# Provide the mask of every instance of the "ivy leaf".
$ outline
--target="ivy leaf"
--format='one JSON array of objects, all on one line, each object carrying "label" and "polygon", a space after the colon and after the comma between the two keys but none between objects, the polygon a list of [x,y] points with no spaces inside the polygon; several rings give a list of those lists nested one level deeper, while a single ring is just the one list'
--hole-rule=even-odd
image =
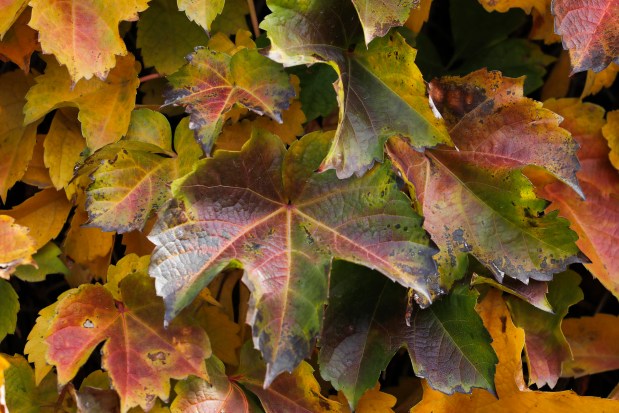
[{"label": "ivy leaf", "polygon": [[405,320],[407,301],[406,289],[392,282],[374,271],[337,260],[333,265],[328,306],[326,312],[318,359],[322,377],[345,394],[352,408],[356,407],[363,394],[374,386],[380,375],[398,349],[404,346],[408,348],[415,371],[418,376],[427,378],[430,385],[434,388],[447,393],[460,392],[470,392],[473,387],[481,387],[493,391],[494,366],[497,360],[490,346],[490,339],[474,309],[477,298],[477,293],[464,287],[457,287],[448,295],[439,300],[427,309],[416,311],[409,327]]},{"label": "ivy leaf", "polygon": [[339,178],[346,178],[354,174],[360,176],[372,167],[374,161],[383,161],[383,146],[388,137],[395,135],[404,135],[418,148],[451,142],[443,123],[433,114],[425,93],[425,85],[421,74],[414,62],[416,51],[397,33],[375,40],[366,48],[365,43],[352,48],[355,41],[360,34],[360,24],[350,0],[320,1],[305,3],[274,0],[267,3],[273,12],[264,19],[261,27],[266,30],[271,43],[268,56],[288,66],[303,64],[326,63],[332,66],[338,74],[339,78],[335,85],[340,112],[338,128],[330,150],[320,169],[336,169]]},{"label": "ivy leaf", "polygon": [[189,63],[168,78],[173,89],[166,94],[166,104],[183,105],[191,116],[190,128],[195,131],[196,138],[202,146],[205,153],[210,154],[214,139],[220,134],[223,124],[223,115],[231,109],[235,103],[243,106],[261,115],[265,114],[281,123],[282,111],[289,107],[289,101],[295,94],[288,77],[278,64],[259,54],[257,50],[242,49],[233,55],[202,48],[188,56]]},{"label": "ivy leaf", "polygon": [[0,233],[3,235],[0,238],[0,278],[8,279],[19,265],[34,264],[32,256],[36,251],[35,242],[29,234],[29,229],[16,223],[12,217],[5,215],[0,215]]},{"label": "ivy leaf", "polygon": [[616,223],[619,218],[619,177],[608,159],[609,150],[605,140],[601,133],[601,129],[604,124],[604,109],[590,103],[584,103],[577,99],[552,99],[545,102],[545,107],[556,112],[564,118],[561,126],[569,130],[580,145],[578,155],[582,168],[577,174],[587,200],[581,199],[562,183],[558,182],[551,183],[538,189],[539,195],[553,202],[548,209],[559,209],[560,215],[570,219],[572,228],[577,232],[579,238],[576,244],[591,260],[591,264],[585,264],[586,268],[615,296],[619,296],[619,252],[616,247]]},{"label": "ivy leaf", "polygon": [[27,25],[30,18],[30,11],[28,8],[20,15],[13,25],[5,34],[0,43],[0,60],[11,61],[18,65],[24,72],[29,73],[30,61],[32,53],[39,48],[37,38],[37,32]]},{"label": "ivy leaf", "polygon": [[182,379],[191,374],[200,377],[206,377],[203,359],[210,356],[209,341],[204,331],[180,317],[164,329],[162,325],[163,309],[161,301],[156,299],[153,282],[144,272],[136,272],[123,278],[120,283],[121,301],[114,300],[112,293],[105,286],[85,284],[68,292],[57,305],[55,315],[47,332],[47,360],[57,368],[58,380],[61,385],[71,380],[99,343],[105,341],[102,351],[102,366],[109,374],[113,385],[120,396],[123,413],[133,406],[140,406],[146,410],[153,406],[156,397],[166,400],[170,391],[169,378]]},{"label": "ivy leaf", "polygon": [[415,151],[402,139],[389,141],[388,152],[407,180],[413,184],[425,217],[424,226],[437,244],[455,260],[459,252],[470,253],[493,272],[500,282],[506,274],[526,284],[530,279],[546,281],[572,263],[584,260],[575,243],[577,235],[569,229],[567,220],[557,217],[558,211],[543,214],[547,203],[535,196],[533,186],[520,170],[529,165],[545,169],[561,179],[578,193],[582,193],[575,175],[579,165],[575,154],[577,145],[568,132],[558,126],[560,118],[534,101],[522,97],[522,79],[502,78],[499,73],[482,70],[462,78],[448,77],[431,82],[431,97],[451,128],[450,133],[458,149],[442,148],[427,150],[423,154]]},{"label": "ivy leaf", "polygon": [[[146,9],[149,0],[116,0],[111,3],[109,0],[94,0],[86,2],[79,0],[31,0],[32,16],[29,25],[39,32],[39,38],[43,52],[47,54],[53,54],[61,65],[66,65],[69,77],[68,84],[75,85],[81,78],[90,79],[94,75],[102,80],[106,79],[110,70],[119,64],[116,55],[122,56],[127,55],[126,47],[118,31],[118,24],[124,20],[130,21],[137,20],[139,12]],[[133,64],[133,57],[127,60]],[[58,90],[67,90],[71,88],[59,88]]]},{"label": "ivy leaf", "polygon": [[382,1],[380,5],[368,0],[351,0],[359,16],[363,29],[366,45],[376,38],[385,36],[392,27],[402,26],[407,19],[411,9],[418,6],[418,1],[414,0],[390,0]]},{"label": "ivy leaf", "polygon": [[282,371],[292,371],[310,351],[312,341],[320,330],[320,311],[326,299],[328,275],[332,256],[377,268],[392,279],[416,290],[421,299],[429,302],[436,293],[436,267],[432,257],[435,251],[429,246],[419,218],[410,207],[410,200],[399,191],[389,164],[374,169],[360,179],[339,180],[334,173],[313,173],[323,159],[334,133],[313,133],[292,144],[288,152],[276,136],[258,131],[240,152],[216,151],[214,158],[200,161],[192,173],[174,183],[173,192],[175,197],[152,230],[149,239],[157,245],[151,261],[150,274],[157,279],[157,290],[166,302],[166,319],[170,320],[183,308],[225,267],[242,263],[246,271],[244,281],[252,292],[248,317],[253,328],[254,343],[261,351],[267,363],[267,387]]},{"label": "ivy leaf", "polygon": [[13,334],[17,325],[17,314],[20,308],[18,296],[10,283],[0,278],[0,302],[2,303],[0,306],[0,342],[5,338],[7,334]]},{"label": "ivy leaf", "polygon": [[5,0],[0,5],[0,41],[3,37],[20,15],[22,11],[26,8],[28,4],[28,0]]},{"label": "ivy leaf", "polygon": [[45,73],[35,79],[36,83],[28,92],[26,97],[27,102],[23,110],[26,124],[42,117],[53,109],[70,106],[79,108],[79,119],[82,125],[82,132],[90,149],[95,150],[107,144],[118,141],[127,131],[131,113],[135,104],[136,90],[139,84],[138,76],[139,66],[132,55],[124,57],[119,57],[117,64],[105,81],[97,79],[83,80],[74,84],[66,69],[55,64],[52,59],[47,59],[47,65]]},{"label": "ivy leaf", "polygon": [[619,0],[603,0],[599,1],[589,0],[553,0],[552,5],[552,12],[555,17],[555,32],[562,37],[564,49],[569,50],[572,68],[572,74],[589,69],[599,72],[605,68],[612,62],[619,63],[619,46],[616,41],[619,34]]},{"label": "ivy leaf", "polygon": [[616,327],[619,317],[608,314],[598,313],[592,317],[572,318],[563,320],[561,327],[573,355],[573,359],[565,360],[562,365],[561,377],[579,377],[619,369],[619,352],[617,348],[619,337],[619,331]]},{"label": "ivy leaf", "polygon": [[209,31],[211,24],[219,14],[223,12],[225,0],[177,0],[178,9],[185,12],[190,20],[193,21],[202,27],[205,31]]},{"label": "ivy leaf", "polygon": [[529,385],[535,383],[539,389],[546,384],[553,388],[556,384],[561,373],[562,362],[572,359],[570,347],[561,329],[562,320],[567,314],[569,307],[584,299],[583,294],[579,287],[581,279],[576,273],[569,271],[559,274],[555,275],[554,279],[549,284],[548,300],[554,310],[554,314],[540,310],[527,303],[510,297],[507,302],[513,320],[516,326],[523,328],[525,332],[525,348],[529,370]]}]

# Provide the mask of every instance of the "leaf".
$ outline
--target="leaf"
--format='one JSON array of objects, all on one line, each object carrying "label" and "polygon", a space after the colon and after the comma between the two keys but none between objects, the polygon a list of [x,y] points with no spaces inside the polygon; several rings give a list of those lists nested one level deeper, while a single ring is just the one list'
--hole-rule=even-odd
[{"label": "leaf", "polygon": [[536,198],[532,184],[520,171],[529,164],[543,168],[568,183],[573,190],[581,193],[575,173],[579,166],[575,154],[577,145],[568,132],[558,127],[560,118],[534,101],[522,97],[522,79],[503,78],[499,73],[482,70],[462,78],[448,77],[430,83],[432,99],[451,128],[450,134],[458,149],[440,147],[420,153],[414,150],[402,139],[390,141],[387,148],[390,156],[403,175],[414,187],[425,217],[424,226],[441,249],[455,260],[459,253],[470,253],[489,269],[500,282],[507,275],[526,284],[530,279],[544,281],[552,279],[552,274],[564,270],[568,264],[584,260],[575,244],[576,234],[568,228],[568,221],[557,216],[558,212],[543,213],[547,204],[544,200]]},{"label": "leaf", "polygon": [[529,280],[529,284],[524,284],[517,280],[509,278],[504,278],[501,284],[492,278],[481,276],[474,273],[471,279],[471,285],[479,285],[488,284],[495,288],[508,293],[522,300],[543,311],[552,313],[553,309],[546,296],[548,291],[548,283],[533,280]]},{"label": "leaf", "polygon": [[401,26],[405,23],[412,8],[418,8],[418,1],[412,0],[389,0],[381,1],[380,5],[369,0],[351,0],[359,16],[363,29],[366,45],[376,38],[385,36],[391,27]]},{"label": "leaf", "polygon": [[592,317],[570,318],[564,320],[561,327],[570,346],[573,359],[563,361],[561,376],[566,377],[579,377],[619,369],[619,352],[616,347],[619,340],[619,331],[616,327],[619,317],[607,314],[597,314]]},{"label": "leaf", "polygon": [[609,63],[611,64],[598,73],[591,70],[587,70],[587,76],[585,85],[581,94],[581,98],[591,95],[595,95],[604,88],[608,88],[612,86],[619,72],[619,64],[615,63]]},{"label": "leaf", "polygon": [[[150,2],[149,7],[141,16],[137,24],[138,29],[137,36],[137,47],[141,49],[142,56],[146,67],[154,66],[156,71],[160,74],[171,74],[175,72],[186,63],[185,56],[191,53],[196,46],[205,46],[209,38],[203,29],[188,20],[186,15],[177,8],[176,0],[156,0]],[[208,0],[208,4],[213,4],[213,0]],[[193,3],[198,3],[194,0]]]},{"label": "leaf", "polygon": [[76,165],[81,158],[80,154],[86,147],[86,143],[82,135],[79,123],[77,119],[77,112],[73,109],[64,109],[65,108],[56,111],[49,130],[44,142],[44,162],[49,171],[50,178],[57,190],[65,189],[73,177]]},{"label": "leaf", "polygon": [[70,291],[59,303],[47,334],[46,342],[48,346],[47,360],[57,368],[59,384],[64,384],[71,380],[99,343],[105,341],[102,351],[102,367],[109,373],[112,384],[120,396],[123,413],[131,407],[139,405],[147,411],[154,403],[156,397],[166,400],[170,391],[169,378],[182,379],[191,374],[205,378],[204,358],[210,356],[210,347],[206,334],[200,329],[179,318],[164,329],[162,325],[163,309],[161,301],[155,299],[153,282],[143,272],[126,276],[119,284],[123,302],[115,301],[110,291],[103,286],[86,284]]},{"label": "leaf", "polygon": [[287,152],[278,137],[257,131],[241,152],[218,151],[213,158],[200,161],[191,173],[173,184],[174,199],[161,216],[148,238],[157,245],[151,261],[150,274],[157,279],[157,290],[166,303],[166,319],[170,320],[192,301],[203,287],[232,262],[234,267],[242,263],[246,272],[243,280],[252,293],[248,318],[253,328],[254,342],[267,362],[267,386],[280,372],[293,370],[310,351],[312,341],[320,329],[320,311],[326,299],[328,274],[332,255],[376,268],[392,279],[414,290],[428,302],[436,292],[434,249],[428,246],[425,234],[420,228],[420,220],[410,207],[410,200],[399,191],[389,164],[374,169],[360,179],[339,180],[334,173],[314,174],[333,137],[332,133],[313,133],[294,143]]},{"label": "leaf", "polygon": [[521,355],[524,344],[524,331],[514,326],[504,302],[496,290],[491,290],[479,305],[479,311],[485,326],[493,337],[492,345],[499,358],[495,379],[498,398],[483,390],[474,389],[471,395],[462,394],[446,395],[429,387],[425,381],[423,385],[423,400],[411,409],[411,413],[423,413],[451,411],[464,413],[471,412],[503,412],[507,413],[534,412],[548,412],[559,411],[569,413],[588,411],[610,412],[617,409],[619,402],[595,397],[579,396],[572,391],[550,392],[532,391],[526,388],[523,378]]},{"label": "leaf", "polygon": [[180,11],[184,11],[192,22],[193,21],[202,27],[205,31],[209,31],[211,24],[216,17],[223,11],[225,0],[177,0],[178,8]]},{"label": "leaf", "polygon": [[108,232],[104,232],[97,228],[89,228],[81,226],[86,223],[88,217],[86,212],[82,209],[78,207],[70,223],[70,226],[63,244],[63,251],[68,258],[75,262],[91,268],[95,267],[99,258],[104,258],[106,270],[110,258],[114,242],[114,233]]},{"label": "leaf", "polygon": [[313,368],[303,360],[292,373],[285,373],[278,377],[266,389],[263,384],[263,378],[265,374],[265,368],[258,352],[251,348],[248,341],[241,349],[241,367],[237,373],[239,382],[259,398],[266,413],[278,413],[282,412],[299,413],[317,413],[342,412],[342,406],[337,402],[328,399],[320,393],[320,386],[313,375]]},{"label": "leaf", "polygon": [[205,300],[199,299],[194,301],[194,305],[188,309],[194,318],[206,332],[210,341],[213,354],[221,361],[231,365],[238,365],[238,360],[237,351],[241,346],[242,343],[239,334],[241,327],[230,319],[222,309],[217,307],[206,304]]},{"label": "leaf", "polygon": [[26,171],[21,180],[22,182],[40,189],[47,188],[53,186],[47,169],[44,164],[44,150],[43,143],[46,135],[38,135],[36,141],[31,158]]},{"label": "leaf", "polygon": [[[381,393],[379,383],[374,388],[370,389],[363,394],[355,410],[356,413],[394,413],[393,408],[398,400],[393,395],[382,392]],[[352,411],[346,409],[346,403],[341,403],[344,406],[343,413],[349,413]]]},{"label": "leaf", "polygon": [[619,64],[619,47],[616,43],[619,29],[619,0],[553,0],[552,5],[552,12],[555,17],[555,32],[562,37],[563,48],[570,51],[572,74],[589,69],[599,72],[608,66],[613,61]]},{"label": "leaf", "polygon": [[0,342],[5,338],[7,334],[14,334],[17,324],[17,316],[20,306],[17,294],[9,282],[8,282],[0,278],[0,304],[0,329]]},{"label": "leaf", "polygon": [[32,16],[29,25],[39,32],[39,40],[44,53],[53,54],[61,65],[66,65],[70,78],[67,82],[74,85],[83,78],[88,80],[94,75],[102,80],[106,79],[111,69],[119,65],[124,67],[124,62],[130,62],[129,67],[133,66],[133,57],[116,59],[116,55],[121,56],[127,55],[126,47],[118,32],[119,22],[137,20],[139,12],[145,10],[149,0],[124,0],[111,3],[107,0],[94,0],[86,2],[78,0],[31,0]]},{"label": "leaf", "polygon": [[133,253],[139,256],[150,255],[156,246],[148,240],[147,236],[155,222],[157,216],[154,216],[146,222],[144,229],[141,231],[136,230],[122,234],[122,243],[125,247],[125,254],[127,255]]},{"label": "leaf", "polygon": [[10,366],[4,372],[6,395],[6,406],[9,412],[42,413],[51,413],[56,411],[63,412],[61,406],[57,406],[59,396],[56,387],[56,382],[54,374],[49,374],[37,385],[35,382],[33,371],[27,361],[20,355],[9,356],[3,355],[4,359],[9,362]]},{"label": "leaf", "polygon": [[608,147],[600,131],[604,123],[604,109],[589,103],[583,103],[577,99],[547,100],[544,105],[564,118],[561,126],[570,131],[580,146],[578,155],[582,168],[578,173],[578,179],[586,197],[584,201],[558,181],[538,189],[539,195],[553,202],[548,209],[559,209],[560,215],[570,219],[572,228],[580,237],[576,243],[592,262],[585,267],[610,291],[616,296],[619,296],[619,261],[616,247],[616,223],[619,218],[619,204],[617,200],[619,193],[619,177],[608,159]]},{"label": "leaf", "polygon": [[37,193],[22,203],[8,211],[3,211],[3,213],[14,218],[18,224],[29,228],[29,235],[34,241],[34,248],[37,250],[58,236],[64,225],[71,210],[72,206],[67,200],[64,191],[57,191],[53,188],[48,188]]},{"label": "leaf", "polygon": [[575,272],[567,271],[555,276],[548,289],[548,300],[554,311],[554,314],[540,310],[527,303],[510,297],[507,301],[514,324],[525,330],[525,350],[527,358],[529,377],[529,385],[534,384],[539,388],[545,385],[554,388],[561,373],[561,363],[572,358],[569,344],[561,330],[561,324],[563,319],[567,314],[569,307],[584,299],[582,292],[578,286],[582,280]]},{"label": "leaf", "polygon": [[24,72],[28,73],[30,66],[30,59],[33,52],[38,49],[37,33],[27,25],[30,18],[30,11],[28,8],[18,17],[14,24],[4,35],[0,43],[0,60],[11,61],[18,65]]},{"label": "leaf", "polygon": [[22,111],[26,102],[25,97],[26,93],[32,84],[31,78],[22,72],[14,71],[0,75],[0,102],[2,102],[2,111],[0,111],[0,146],[2,150],[0,154],[0,200],[6,202],[7,191],[24,175],[32,155],[36,139],[36,129],[37,125],[30,122],[25,122]]},{"label": "leaf", "polygon": [[397,350],[403,346],[407,347],[417,376],[426,377],[432,387],[446,393],[461,392],[470,392],[473,387],[482,387],[493,391],[494,366],[497,360],[490,346],[490,339],[474,309],[478,294],[464,286],[455,287],[450,294],[437,301],[428,308],[414,312],[410,327],[406,323],[407,294],[406,289],[381,276],[377,272],[337,260],[333,265],[328,305],[320,342],[319,364],[322,377],[347,396],[351,408],[355,408],[365,392],[374,387],[381,371],[385,369]]},{"label": "leaf", "polygon": [[223,115],[231,109],[235,103],[243,106],[261,115],[265,114],[281,123],[282,111],[289,107],[289,102],[294,93],[287,76],[278,64],[261,55],[255,50],[243,49],[231,56],[227,54],[203,48],[197,50],[187,58],[189,63],[167,79],[174,88],[166,94],[166,104],[183,105],[191,116],[190,129],[194,130],[196,138],[201,145],[205,153],[209,154],[214,140],[219,134],[223,125]]},{"label": "leaf", "polygon": [[23,10],[27,7],[29,1],[25,0],[4,0],[0,5],[0,40],[2,40],[4,36],[9,29],[18,18]]},{"label": "leaf", "polygon": [[214,20],[211,27],[211,31],[214,33],[220,32],[228,35],[232,35],[236,34],[238,30],[247,30],[248,28],[246,17],[249,13],[248,4],[246,0],[226,0],[222,11]]},{"label": "leaf", "polygon": [[300,89],[299,98],[302,108],[308,122],[320,116],[325,117],[329,116],[337,106],[337,100],[335,91],[332,84],[337,80],[338,76],[331,66],[327,65],[316,65],[310,66],[300,65],[288,69],[287,71],[297,76],[300,80]]},{"label": "leaf", "polygon": [[432,4],[432,0],[419,0],[419,7],[412,9],[410,13],[408,18],[404,24],[404,26],[416,33],[419,33],[424,23],[428,21],[430,10]]},{"label": "leaf", "polygon": [[608,112],[607,117],[607,122],[602,128],[602,133],[604,137],[607,141],[610,148],[609,158],[611,162],[615,169],[619,170],[619,109],[614,111]]},{"label": "leaf", "polygon": [[212,356],[207,362],[207,367],[209,382],[193,377],[178,383],[174,389],[177,395],[171,406],[171,413],[181,413],[189,411],[199,413],[218,413],[223,412],[248,413],[254,411],[250,407],[248,400],[241,387],[236,383],[229,380],[225,373],[225,368],[222,362]]},{"label": "leaf", "polygon": [[266,31],[271,43],[269,57],[288,66],[303,64],[326,63],[332,66],[340,76],[335,85],[340,113],[338,128],[330,150],[320,169],[336,169],[339,178],[349,178],[353,173],[360,176],[370,169],[374,162],[383,160],[383,147],[386,140],[393,135],[406,136],[416,148],[451,142],[442,121],[436,118],[429,105],[422,76],[414,62],[416,53],[400,35],[396,33],[374,41],[366,48],[365,44],[360,44],[353,50],[352,43],[360,33],[360,24],[349,0],[317,1],[308,3],[274,0],[267,3],[273,12],[264,19],[261,26]]},{"label": "leaf", "polygon": [[[29,90],[26,96],[27,102],[24,108],[25,120],[26,124],[42,117],[53,109],[70,106],[79,108],[78,117],[82,125],[82,132],[90,149],[95,150],[105,145],[118,141],[127,131],[130,119],[130,115],[135,105],[136,90],[139,84],[137,75],[139,71],[139,63],[131,56],[119,57],[117,64],[104,81],[98,79],[84,80],[74,83],[67,70],[55,64],[52,59],[47,59],[47,65],[45,73],[35,79],[36,84]],[[54,0],[49,3],[56,3],[58,0]]]},{"label": "leaf", "polygon": [[32,256],[36,263],[36,267],[32,265],[18,266],[14,275],[21,280],[29,282],[36,282],[45,280],[46,276],[50,274],[62,274],[67,275],[69,271],[59,256],[62,252],[58,246],[52,242],[48,242]]},{"label": "leaf", "polygon": [[513,8],[519,8],[523,9],[526,13],[530,14],[532,9],[540,12],[544,11],[547,0],[479,0],[479,3],[489,12],[496,11],[504,13]]},{"label": "leaf", "polygon": [[30,264],[34,263],[32,256],[36,251],[35,242],[29,234],[29,229],[16,223],[12,217],[5,215],[0,215],[0,234],[3,234],[0,238],[0,278],[8,279],[19,265]]}]

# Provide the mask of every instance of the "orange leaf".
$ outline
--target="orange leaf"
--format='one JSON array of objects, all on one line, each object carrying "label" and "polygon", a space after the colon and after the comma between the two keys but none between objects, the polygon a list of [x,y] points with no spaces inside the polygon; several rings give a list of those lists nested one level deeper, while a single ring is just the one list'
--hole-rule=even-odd
[{"label": "orange leaf", "polygon": [[17,266],[27,264],[36,265],[32,257],[36,250],[34,242],[28,233],[28,228],[18,225],[12,217],[5,215],[0,215],[0,278],[8,279],[10,274],[12,274]]},{"label": "orange leaf", "polygon": [[33,52],[38,49],[37,32],[31,28],[27,24],[30,18],[30,10],[28,9],[22,13],[14,24],[5,35],[0,44],[0,60],[11,61],[18,65],[24,72],[28,73],[30,65],[30,58]]}]

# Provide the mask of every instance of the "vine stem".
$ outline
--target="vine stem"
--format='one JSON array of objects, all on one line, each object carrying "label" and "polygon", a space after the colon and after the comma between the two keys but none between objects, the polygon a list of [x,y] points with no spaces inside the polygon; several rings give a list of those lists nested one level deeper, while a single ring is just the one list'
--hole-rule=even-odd
[{"label": "vine stem", "polygon": [[139,78],[140,83],[144,83],[145,82],[163,77],[164,76],[158,73],[154,73],[152,74],[146,75],[142,77]]},{"label": "vine stem", "polygon": [[260,34],[259,24],[258,21],[255,5],[253,0],[247,0],[247,3],[249,8],[251,21],[255,37],[256,38],[258,38]]}]

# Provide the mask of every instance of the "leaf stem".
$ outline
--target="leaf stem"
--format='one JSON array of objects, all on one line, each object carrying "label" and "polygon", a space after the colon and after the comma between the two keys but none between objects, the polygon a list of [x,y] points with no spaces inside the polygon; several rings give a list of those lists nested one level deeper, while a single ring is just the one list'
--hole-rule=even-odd
[{"label": "leaf stem", "polygon": [[247,0],[248,5],[250,13],[250,17],[255,37],[258,38],[260,34],[259,24],[258,21],[255,5],[253,0]]},{"label": "leaf stem", "polygon": [[145,82],[163,77],[164,76],[159,73],[155,73],[147,75],[139,78],[140,83],[144,83]]}]

